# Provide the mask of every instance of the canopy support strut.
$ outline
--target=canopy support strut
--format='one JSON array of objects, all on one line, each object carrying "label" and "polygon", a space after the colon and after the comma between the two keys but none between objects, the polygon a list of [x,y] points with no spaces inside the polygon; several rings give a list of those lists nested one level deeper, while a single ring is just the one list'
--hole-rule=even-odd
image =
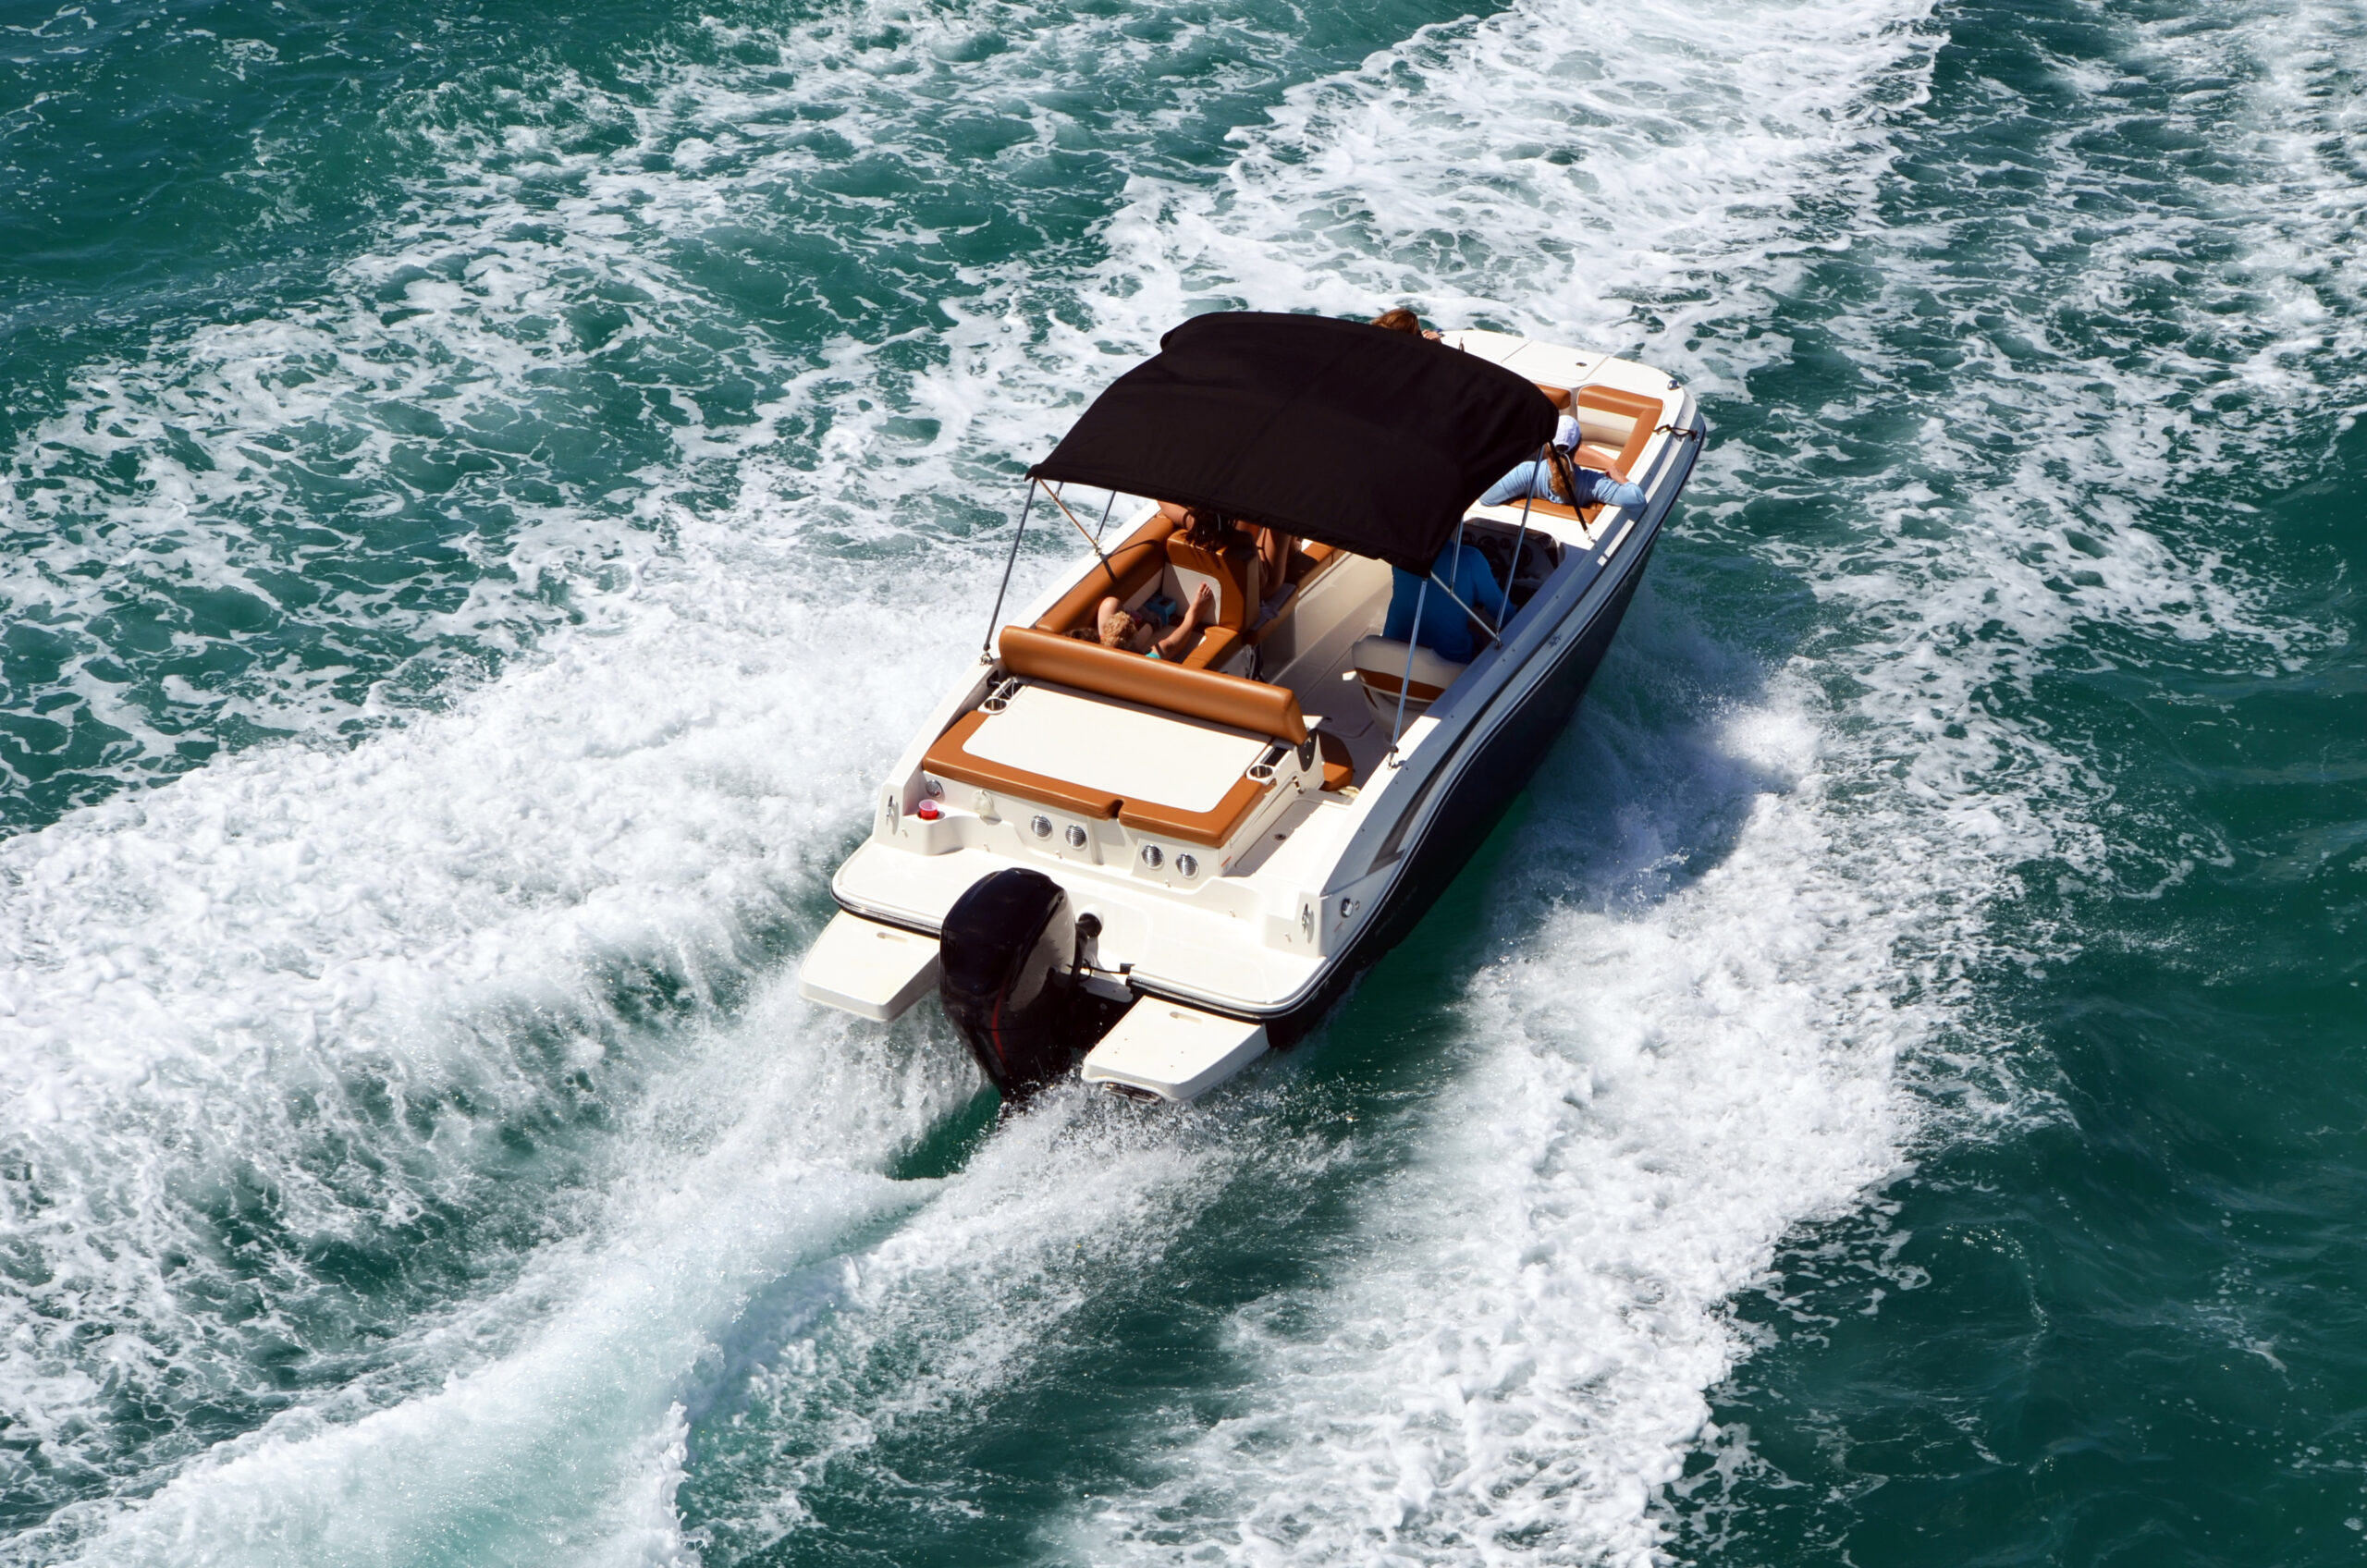
[{"label": "canopy support strut", "polygon": [[982,662],[992,662],[994,655],[994,635],[1018,550],[1027,523],[1037,482],[1031,479],[1022,514],[1006,562],[1005,569],[987,630],[981,655]]},{"label": "canopy support strut", "polygon": [[[1095,534],[1086,531],[1084,525],[1065,505],[1058,488],[1046,486],[1046,493],[1086,542],[1115,586],[1120,581],[1113,566],[1101,549]],[[1114,503],[1114,492],[1111,498]]]},{"label": "canopy support strut", "polygon": [[[1498,619],[1496,630],[1500,632],[1514,612],[1512,594],[1516,583],[1534,494],[1534,484],[1527,488],[1523,496],[1522,516],[1509,570],[1511,580],[1503,585],[1503,606]],[[1539,463],[1550,464],[1549,452],[1551,443],[1539,448]]]},{"label": "canopy support strut", "polygon": [[1393,720],[1388,765],[1393,769],[1403,765],[1398,749],[1406,698],[1411,685],[1411,676],[1428,589],[1436,577],[1434,573],[1424,578],[1418,592],[1411,635],[1408,639],[1408,650]]}]

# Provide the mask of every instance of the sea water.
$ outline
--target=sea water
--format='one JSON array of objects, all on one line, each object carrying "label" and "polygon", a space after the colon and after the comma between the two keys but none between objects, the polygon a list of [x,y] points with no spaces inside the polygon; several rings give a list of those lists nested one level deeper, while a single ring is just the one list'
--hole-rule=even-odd
[{"label": "sea water", "polygon": [[[768,4],[31,0],[0,23],[0,1562],[269,1564],[2350,1562],[2367,1549],[2361,1171],[2367,1169],[2367,767],[2355,571],[2367,477],[2367,18],[2317,0],[1570,4]],[[1030,460],[1177,319],[1217,307],[1364,313],[1391,306],[1642,357],[1694,388],[1714,435],[1587,705],[1482,854],[1314,1038],[1192,1109],[1154,1113],[1068,1089],[1005,1123],[933,1007],[880,1029],[799,1002],[793,977],[878,777],[984,631]],[[1049,582],[1076,543],[1048,528],[1022,544],[1015,592]]]}]

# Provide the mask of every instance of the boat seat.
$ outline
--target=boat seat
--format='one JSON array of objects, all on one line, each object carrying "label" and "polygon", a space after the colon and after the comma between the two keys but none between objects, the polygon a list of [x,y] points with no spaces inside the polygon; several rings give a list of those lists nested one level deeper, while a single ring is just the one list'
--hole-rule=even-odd
[{"label": "boat seat", "polygon": [[1006,627],[1000,636],[1000,662],[1009,673],[1223,725],[1299,745],[1309,732],[1296,696],[1288,689],[1206,669],[1156,660],[1030,628]]},{"label": "boat seat", "polygon": [[[1134,800],[1121,801],[1117,814],[1120,823],[1132,829],[1220,849],[1231,844],[1272,786],[1243,778],[1211,811],[1197,814],[1153,802]],[[1354,764],[1345,741],[1327,730],[1315,730],[1322,790],[1336,792],[1354,784]]]},{"label": "boat seat", "polygon": [[[1666,410],[1660,400],[1645,395],[1600,386],[1585,386],[1576,392],[1575,411],[1580,423],[1582,436],[1579,459],[1588,466],[1599,468],[1620,480],[1630,480],[1635,462],[1659,425]],[[1627,425],[1623,435],[1618,429],[1621,421]]]},{"label": "boat seat", "polygon": [[1215,610],[1197,645],[1182,661],[1185,668],[1212,669],[1226,662],[1245,636],[1257,605],[1256,557],[1245,541],[1230,542],[1220,549],[1211,551],[1193,544],[1183,533],[1171,533],[1165,539],[1166,564],[1175,580],[1175,594],[1179,606],[1188,607],[1203,584],[1214,591]]},{"label": "boat seat", "polygon": [[1368,635],[1355,643],[1351,660],[1368,701],[1379,713],[1394,715],[1402,685],[1404,694],[1404,710],[1409,717],[1422,711],[1441,696],[1467,667],[1446,659],[1428,647],[1413,647],[1411,673],[1408,680],[1408,645],[1404,641]]},{"label": "boat seat", "polygon": [[1241,776],[1209,811],[1197,811],[1157,801],[1129,799],[979,756],[967,745],[992,715],[975,709],[958,720],[927,751],[921,765],[926,772],[950,780],[980,788],[1018,802],[1049,806],[1079,817],[1117,820],[1130,829],[1217,849],[1231,843],[1274,784]]},{"label": "boat seat", "polygon": [[1156,516],[1108,554],[1108,568],[1098,563],[1033,624],[1039,630],[1060,635],[1089,623],[1100,600],[1114,594],[1124,603],[1152,584],[1164,570],[1167,563],[1164,544],[1175,526],[1164,517]]},{"label": "boat seat", "polygon": [[[1287,689],[1148,658],[1030,628],[1006,627],[1000,636],[1001,664],[1009,674],[1230,728],[1296,746],[1311,734],[1294,693]],[[936,776],[1087,817],[1117,820],[1130,828],[1219,849],[1232,842],[1274,785],[1243,777],[1209,811],[1196,812],[1158,802],[1130,800],[976,755],[966,745],[990,716],[981,709],[963,715],[931,745],[922,767]],[[1342,788],[1350,769],[1343,755],[1335,761],[1328,735],[1321,742],[1325,788]]]},{"label": "boat seat", "polygon": [[1345,740],[1327,729],[1317,731],[1321,776],[1321,790],[1335,793],[1352,786],[1355,781],[1354,762]]}]

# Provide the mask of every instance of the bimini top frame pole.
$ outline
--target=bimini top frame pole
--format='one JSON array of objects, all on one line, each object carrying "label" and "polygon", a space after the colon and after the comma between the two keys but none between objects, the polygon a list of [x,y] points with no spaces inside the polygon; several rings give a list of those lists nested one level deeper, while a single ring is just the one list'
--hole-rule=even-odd
[{"label": "bimini top frame pole", "polygon": [[[1527,488],[1523,496],[1522,515],[1509,570],[1511,580],[1504,586],[1502,607],[1498,618],[1496,629],[1499,633],[1514,612],[1512,594],[1516,585],[1535,489],[1533,483]],[[1550,484],[1551,442],[1540,448],[1537,462],[1548,465],[1548,476]],[[1575,494],[1572,498],[1575,509]]]},{"label": "bimini top frame pole", "polygon": [[[1061,495],[1064,484],[1046,487],[1046,493],[1085,540],[1115,582],[1117,578],[1114,569],[1102,550],[1095,533],[1087,530],[1072,510],[1067,508]],[[1114,493],[1111,498],[1114,503]]]},{"label": "bimini top frame pole", "polygon": [[1403,765],[1398,750],[1405,704],[1411,682],[1411,674],[1429,589],[1435,579],[1435,571],[1424,578],[1418,591],[1411,635],[1408,639],[1408,652],[1404,671],[1401,677],[1401,688],[1393,719],[1389,755],[1389,766],[1393,768]]},{"label": "bimini top frame pole", "polygon": [[994,637],[1018,550],[1027,524],[1037,483],[1031,480],[1017,529],[1014,535],[982,645],[982,662],[991,662],[994,656]]},{"label": "bimini top frame pole", "polygon": [[[1120,579],[1094,532],[1088,530],[1065,505],[1058,487],[1043,486],[1042,481],[1031,479],[1020,521],[1014,535],[982,648],[982,657],[990,662],[994,655],[994,634],[1036,494],[1039,486],[1085,539],[1115,585]],[[1116,494],[1112,491],[1104,515],[1102,526],[1106,529],[1110,508],[1114,506]]]},{"label": "bimini top frame pole", "polygon": [[[1391,767],[1402,765],[1399,750],[1404,710],[1428,592],[1434,585],[1494,643],[1502,645],[1502,629],[1512,611],[1510,585],[1504,587],[1504,605],[1492,626],[1437,575],[1434,563],[1418,590],[1406,661],[1393,719],[1389,756]],[[1511,571],[1516,582],[1521,545],[1525,538],[1529,502],[1524,497],[1522,532],[1517,536]],[[1457,523],[1451,556],[1459,563],[1467,516]]]}]

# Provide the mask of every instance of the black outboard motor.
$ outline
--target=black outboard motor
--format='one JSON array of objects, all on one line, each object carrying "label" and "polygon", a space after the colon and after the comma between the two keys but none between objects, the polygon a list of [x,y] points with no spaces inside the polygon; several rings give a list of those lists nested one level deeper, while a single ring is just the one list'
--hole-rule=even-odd
[{"label": "black outboard motor", "polygon": [[963,893],[945,917],[940,938],[940,998],[947,1016],[963,1035],[987,1074],[1010,1102],[1021,1099],[1067,1072],[1074,1049],[1086,1043],[1095,1010],[1082,1004],[1073,974],[1060,974],[1061,965],[1074,963],[1079,939],[1077,923],[1068,917],[1068,898],[1059,884],[1036,870],[1011,867],[982,878]]}]

